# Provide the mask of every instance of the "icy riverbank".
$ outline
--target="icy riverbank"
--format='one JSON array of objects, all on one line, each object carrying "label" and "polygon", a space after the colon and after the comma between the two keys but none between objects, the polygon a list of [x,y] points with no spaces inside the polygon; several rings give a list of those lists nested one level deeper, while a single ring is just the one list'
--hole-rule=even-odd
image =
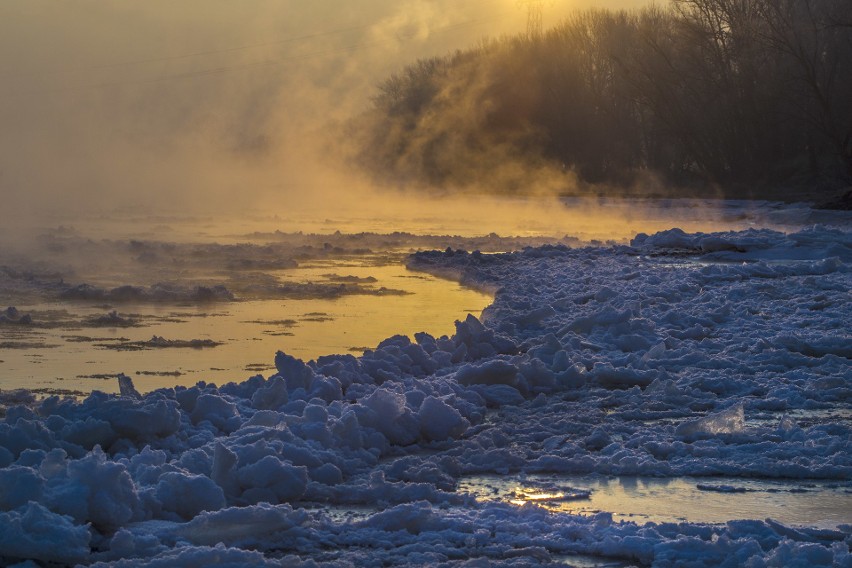
[{"label": "icy riverbank", "polygon": [[[55,398],[36,403],[24,393],[11,393],[0,437],[0,559],[5,564],[31,559],[44,563],[127,566],[290,565],[536,565],[577,553],[659,566],[791,566],[850,565],[852,519],[833,528],[786,525],[770,519],[734,519],[724,524],[619,522],[608,511],[582,516],[477,499],[455,490],[462,476],[524,472],[706,478],[709,491],[737,491],[730,478],[832,479],[847,500],[852,476],[852,353],[850,349],[852,232],[816,227],[788,235],[767,230],[691,235],[675,230],[635,238],[629,246],[574,248],[548,246],[492,255],[454,251],[415,254],[410,266],[498,291],[481,322],[470,316],[451,337],[392,337],[361,357],[331,355],[306,364],[280,352],[275,360],[277,374],[236,384],[167,388],[140,397],[127,383],[120,397],[96,393],[81,403]],[[366,512],[349,522],[306,503],[359,507]]]}]

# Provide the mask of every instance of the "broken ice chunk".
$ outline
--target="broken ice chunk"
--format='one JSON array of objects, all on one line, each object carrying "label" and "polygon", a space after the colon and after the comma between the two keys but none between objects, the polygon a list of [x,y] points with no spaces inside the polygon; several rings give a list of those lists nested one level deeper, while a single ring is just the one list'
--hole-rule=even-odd
[{"label": "broken ice chunk", "polygon": [[745,422],[743,405],[741,403],[720,412],[703,417],[699,419],[691,420],[680,424],[675,431],[675,435],[681,438],[688,439],[695,439],[723,434],[735,434],[743,431]]},{"label": "broken ice chunk", "polygon": [[120,392],[120,396],[125,397],[129,397],[137,399],[141,399],[141,394],[136,390],[131,378],[123,373],[118,375],[118,379]]}]

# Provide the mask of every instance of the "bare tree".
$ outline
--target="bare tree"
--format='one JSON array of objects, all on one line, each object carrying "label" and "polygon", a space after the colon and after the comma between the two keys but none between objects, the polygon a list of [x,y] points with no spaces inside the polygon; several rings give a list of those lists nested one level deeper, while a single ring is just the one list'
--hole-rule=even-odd
[{"label": "bare tree", "polygon": [[[809,135],[819,137],[828,142],[845,168],[847,176],[852,177],[852,24],[852,3],[847,0],[756,0],[767,27],[763,39],[768,47],[784,55],[791,62],[791,80],[788,86],[795,91],[788,99],[804,123]],[[816,140],[810,140],[809,147],[813,150]]]}]

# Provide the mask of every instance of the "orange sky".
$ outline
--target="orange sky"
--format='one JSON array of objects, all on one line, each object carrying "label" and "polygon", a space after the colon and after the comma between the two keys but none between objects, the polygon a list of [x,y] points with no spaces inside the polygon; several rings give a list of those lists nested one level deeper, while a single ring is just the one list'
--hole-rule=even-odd
[{"label": "orange sky", "polygon": [[[144,0],[82,0],[73,3],[50,0],[11,0],[0,3],[0,194],[7,209],[85,208],[164,203],[184,207],[230,200],[235,191],[257,194],[303,183],[313,174],[304,167],[303,142],[313,131],[365,108],[377,82],[410,61],[469,46],[482,38],[525,30],[527,13],[513,0],[364,0],[355,2],[286,0]],[[614,0],[595,2],[545,2],[545,27],[576,6],[618,7],[643,5],[645,0]]]}]

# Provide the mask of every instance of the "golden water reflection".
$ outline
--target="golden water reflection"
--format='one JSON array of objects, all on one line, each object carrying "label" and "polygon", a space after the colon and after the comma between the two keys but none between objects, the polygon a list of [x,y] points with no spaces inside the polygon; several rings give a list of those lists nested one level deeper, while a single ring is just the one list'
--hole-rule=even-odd
[{"label": "golden water reflection", "polygon": [[839,525],[852,523],[852,484],[846,481],[796,480],[766,480],[731,478],[667,478],[539,475],[519,476],[482,475],[461,480],[458,491],[471,493],[479,499],[501,501],[520,506],[535,505],[555,512],[589,516],[604,512],[611,513],[615,520],[664,523],[673,522],[723,523],[733,520],[771,518],[784,524],[833,529]]},{"label": "golden water reflection", "polygon": [[[363,232],[386,234],[402,231],[418,235],[455,235],[470,237],[494,233],[504,236],[546,236],[558,238],[568,235],[583,240],[627,242],[639,232],[650,233],[678,227],[688,232],[738,230],[763,227],[785,230],[817,223],[832,224],[837,212],[815,211],[803,205],[792,206],[769,202],[703,199],[582,198],[522,197],[479,195],[436,198],[427,196],[392,193],[351,203],[345,207],[327,202],[313,205],[292,203],[234,214],[183,214],[173,211],[162,212],[133,210],[74,219],[44,218],[41,223],[51,226],[63,225],[92,238],[124,238],[227,243],[245,242],[246,235],[280,232],[302,232],[306,234],[357,234]],[[10,234],[20,234],[26,227],[14,227],[15,219],[8,219]]]},{"label": "golden water reflection", "polygon": [[509,500],[510,503],[521,506],[527,503],[535,503],[547,507],[552,507],[559,508],[559,504],[568,501],[580,500],[589,498],[591,492],[568,488],[559,489],[557,488],[548,488],[516,486],[512,492],[512,496]]},{"label": "golden water reflection", "polygon": [[[421,330],[436,336],[453,334],[455,321],[471,314],[478,316],[493,298],[489,295],[431,275],[410,271],[400,264],[377,265],[368,259],[357,262],[350,259],[343,263],[330,261],[291,271],[282,278],[310,280],[330,272],[358,278],[376,278],[375,286],[401,290],[404,294],[342,296],[338,298],[308,298],[293,300],[259,300],[228,302],[200,306],[118,305],[118,316],[137,318],[142,324],[138,327],[75,329],[75,322],[103,315],[105,307],[69,302],[48,304],[18,305],[19,312],[40,314],[58,310],[69,323],[49,329],[0,327],[0,342],[11,341],[26,347],[4,349],[0,358],[0,388],[52,389],[115,392],[119,389],[114,374],[123,373],[132,377],[138,389],[143,392],[166,386],[192,385],[201,380],[218,383],[244,380],[256,374],[268,376],[276,371],[273,362],[277,349],[307,361],[328,354],[361,354],[365,348],[375,348],[380,341],[396,334],[410,335]],[[211,340],[222,344],[207,348],[167,348],[115,349],[122,345],[149,342],[154,335],[170,340]]]}]

